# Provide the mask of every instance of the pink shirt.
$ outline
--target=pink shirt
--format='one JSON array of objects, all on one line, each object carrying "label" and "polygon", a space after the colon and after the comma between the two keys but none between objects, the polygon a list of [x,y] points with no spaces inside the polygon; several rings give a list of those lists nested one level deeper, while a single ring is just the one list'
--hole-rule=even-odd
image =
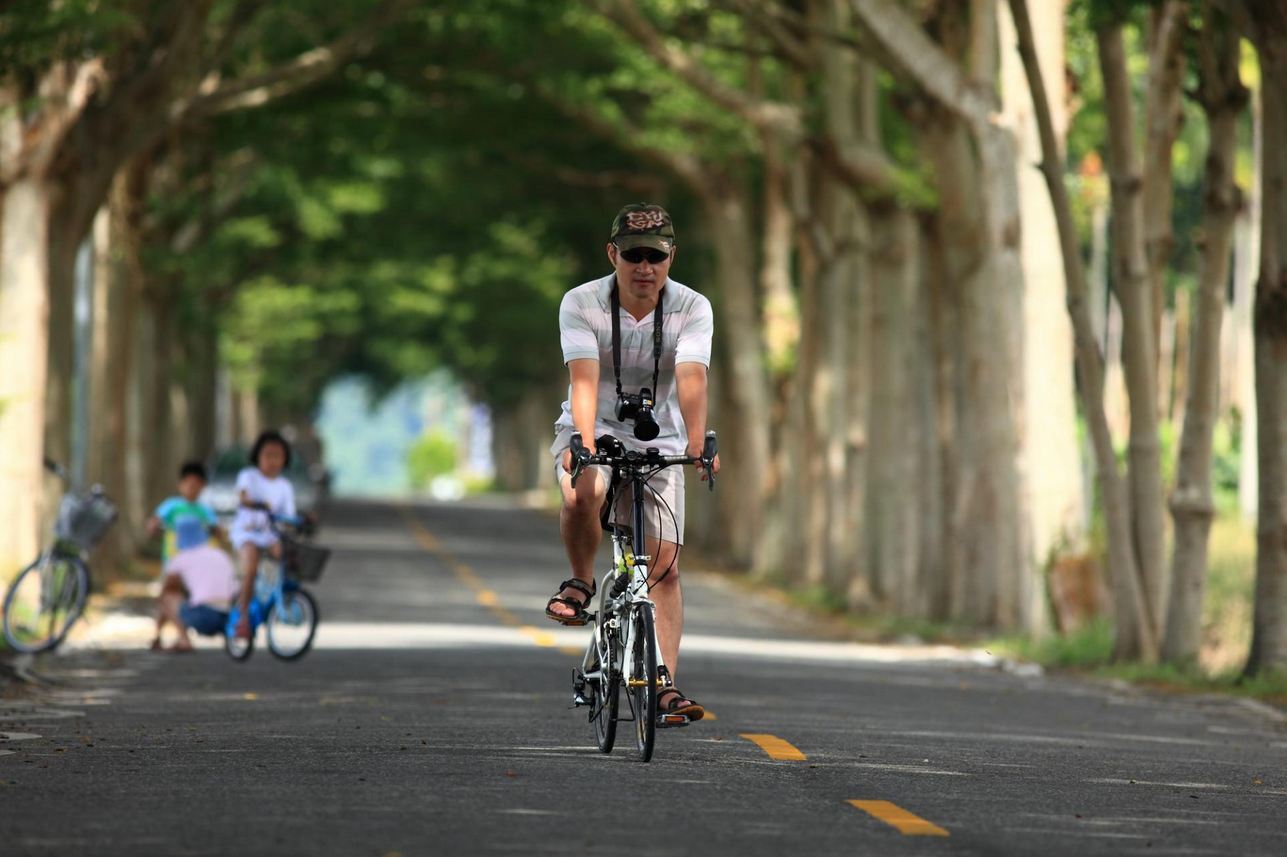
[{"label": "pink shirt", "polygon": [[232,560],[223,550],[208,544],[178,552],[166,567],[167,574],[178,574],[189,594],[189,602],[195,606],[205,604],[223,609],[237,592],[235,570]]}]

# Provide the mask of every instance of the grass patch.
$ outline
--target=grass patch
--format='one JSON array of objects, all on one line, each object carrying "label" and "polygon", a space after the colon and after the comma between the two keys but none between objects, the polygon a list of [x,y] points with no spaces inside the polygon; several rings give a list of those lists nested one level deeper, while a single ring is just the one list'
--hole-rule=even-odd
[{"label": "grass patch", "polygon": [[1202,644],[1199,661],[1205,673],[1216,675],[1240,668],[1249,654],[1253,615],[1256,544],[1254,526],[1242,520],[1235,511],[1219,514],[1213,522],[1209,540],[1208,571],[1203,609]]},{"label": "grass patch", "polygon": [[1065,668],[1093,668],[1108,664],[1112,661],[1113,631],[1111,621],[1104,616],[1094,620],[1081,629],[1066,635],[1053,634],[1037,639],[1020,636],[1005,637],[989,641],[987,648],[992,653],[1041,664],[1048,667]]},{"label": "grass patch", "polygon": [[1259,699],[1287,706],[1287,672],[1271,673],[1248,679],[1241,678],[1237,669],[1212,675],[1200,669],[1185,669],[1171,665],[1115,664],[1098,667],[1092,673],[1102,677],[1119,679],[1163,690],[1183,692],[1216,692]]}]

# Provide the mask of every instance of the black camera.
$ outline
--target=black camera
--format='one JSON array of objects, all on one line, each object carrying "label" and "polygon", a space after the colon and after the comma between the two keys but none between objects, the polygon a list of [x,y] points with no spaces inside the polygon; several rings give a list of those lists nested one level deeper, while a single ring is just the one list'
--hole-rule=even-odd
[{"label": "black camera", "polygon": [[633,435],[639,440],[648,441],[655,439],[658,435],[660,430],[653,413],[654,403],[652,392],[649,388],[643,387],[638,394],[619,393],[616,409],[616,419],[621,422],[633,420],[635,424]]}]

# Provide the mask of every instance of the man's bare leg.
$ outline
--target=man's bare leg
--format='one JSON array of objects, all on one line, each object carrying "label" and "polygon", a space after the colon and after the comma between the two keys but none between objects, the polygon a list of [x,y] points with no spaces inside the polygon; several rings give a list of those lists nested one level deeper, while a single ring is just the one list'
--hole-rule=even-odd
[{"label": "man's bare leg", "polygon": [[185,598],[182,590],[176,587],[167,586],[160,598],[160,613],[167,620],[173,623],[179,633],[178,641],[168,650],[173,651],[190,651],[192,647],[188,628],[180,617],[180,610]]},{"label": "man's bare leg", "polygon": [[[675,543],[648,537],[647,544],[649,555],[653,557],[650,568],[650,596],[656,606],[656,627],[661,657],[673,680],[678,671],[679,652],[683,629],[683,602],[677,557],[678,547]],[[662,575],[669,568],[669,573]]]},{"label": "man's bare leg", "polygon": [[[560,514],[560,531],[574,577],[590,587],[594,587],[594,561],[602,536],[599,512],[606,495],[607,485],[598,470],[586,470],[578,480],[576,488],[572,488],[570,475],[564,475],[561,480],[563,502]],[[556,614],[569,618],[577,614],[565,604],[555,603],[549,608]],[[585,595],[576,589],[565,588],[558,595],[579,601],[585,600]]]}]

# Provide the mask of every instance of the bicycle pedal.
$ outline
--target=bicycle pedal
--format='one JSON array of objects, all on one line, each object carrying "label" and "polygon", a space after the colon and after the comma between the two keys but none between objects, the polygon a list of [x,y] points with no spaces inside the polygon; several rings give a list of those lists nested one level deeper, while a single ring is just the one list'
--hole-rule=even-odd
[{"label": "bicycle pedal", "polygon": [[687,726],[692,722],[687,715],[679,714],[660,714],[657,718],[657,726],[660,728],[677,728]]},{"label": "bicycle pedal", "polygon": [[586,681],[584,674],[579,670],[574,670],[574,678],[571,709],[591,704],[589,698],[585,695]]}]

